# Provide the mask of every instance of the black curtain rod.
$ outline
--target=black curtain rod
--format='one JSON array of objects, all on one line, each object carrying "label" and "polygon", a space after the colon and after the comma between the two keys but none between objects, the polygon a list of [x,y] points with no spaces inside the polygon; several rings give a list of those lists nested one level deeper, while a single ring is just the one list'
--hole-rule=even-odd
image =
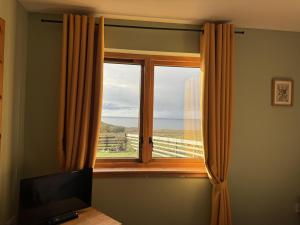
[{"label": "black curtain rod", "polygon": [[[185,31],[198,32],[202,32],[205,30],[201,29],[195,29],[179,28],[175,28],[157,27],[149,27],[133,25],[124,25],[106,24],[105,22],[105,26],[109,27],[113,27],[130,28],[146,29],[159,30],[164,30],[181,31]],[[41,22],[50,23],[59,23],[59,24],[63,22],[64,21],[58,20],[53,20],[45,19],[41,19]],[[236,34],[245,34],[245,32],[243,31],[235,31]]]}]

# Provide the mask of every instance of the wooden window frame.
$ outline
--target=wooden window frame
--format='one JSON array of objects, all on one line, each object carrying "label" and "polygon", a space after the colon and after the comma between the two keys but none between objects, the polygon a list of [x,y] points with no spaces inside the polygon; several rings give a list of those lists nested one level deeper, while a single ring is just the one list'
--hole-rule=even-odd
[{"label": "wooden window frame", "polygon": [[4,52],[5,26],[5,20],[1,18],[0,19],[0,153],[1,151],[2,133],[2,116],[3,98],[3,85],[4,67]]},{"label": "wooden window frame", "polygon": [[109,158],[105,159],[97,158],[94,170],[94,175],[97,176],[158,176],[195,177],[207,177],[204,161],[201,159],[157,158],[152,158],[152,145],[148,139],[152,137],[153,127],[153,107],[154,85],[154,66],[161,66],[200,67],[200,57],[173,56],[123,53],[111,52],[105,52],[105,62],[109,62],[124,63],[142,65],[141,91],[140,108],[140,134],[141,138],[139,148],[139,159],[128,159],[124,158],[112,159]]}]

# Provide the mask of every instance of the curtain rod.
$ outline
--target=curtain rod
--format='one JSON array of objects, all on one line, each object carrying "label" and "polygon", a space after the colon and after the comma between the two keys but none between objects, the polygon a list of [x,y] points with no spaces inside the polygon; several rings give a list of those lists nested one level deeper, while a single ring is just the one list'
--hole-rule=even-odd
[{"label": "curtain rod", "polygon": [[[159,30],[164,30],[181,31],[185,31],[198,32],[202,32],[205,30],[201,29],[194,29],[180,28],[176,28],[158,27],[149,27],[133,25],[121,25],[109,24],[105,24],[105,26],[109,27],[113,27],[130,28],[146,29]],[[41,19],[41,22],[50,23],[59,23],[59,24],[63,22],[64,21],[59,20]],[[235,34],[245,34],[245,32],[243,31],[235,31]]]}]

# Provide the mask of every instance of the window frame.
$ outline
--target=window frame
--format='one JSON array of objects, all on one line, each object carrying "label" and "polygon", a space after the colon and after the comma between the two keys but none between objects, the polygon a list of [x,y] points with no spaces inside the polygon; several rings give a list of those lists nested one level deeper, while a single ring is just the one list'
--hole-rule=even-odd
[{"label": "window frame", "polygon": [[153,127],[153,117],[154,83],[154,66],[162,66],[195,67],[200,68],[200,57],[188,56],[175,56],[167,55],[145,54],[110,52],[105,52],[105,58],[104,62],[115,63],[137,64],[142,66],[141,82],[140,107],[140,125],[139,134],[140,138],[139,145],[139,158],[136,159],[132,158],[97,158],[96,161],[94,171],[94,175],[99,176],[136,176],[145,175],[162,176],[199,177],[207,177],[204,161],[203,159],[173,158],[152,158],[152,145],[149,140],[150,136],[152,139]]}]

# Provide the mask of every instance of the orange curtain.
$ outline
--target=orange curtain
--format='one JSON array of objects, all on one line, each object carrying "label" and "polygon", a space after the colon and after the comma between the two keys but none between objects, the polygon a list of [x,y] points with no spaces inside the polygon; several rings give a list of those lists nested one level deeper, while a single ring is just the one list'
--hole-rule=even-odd
[{"label": "orange curtain", "polygon": [[201,47],[202,67],[204,83],[203,98],[203,136],[206,167],[212,184],[211,225],[228,225],[232,224],[230,203],[227,181],[229,161],[231,149],[231,133],[232,111],[232,87],[233,65],[234,43],[234,27],[230,24],[212,24],[208,23],[204,25],[204,33],[201,39]]},{"label": "orange curtain", "polygon": [[81,16],[77,15],[69,15],[65,14],[63,18],[63,26],[61,70],[61,82],[60,91],[57,139],[57,152],[60,164],[61,170],[72,170],[81,169],[85,167],[94,167],[96,156],[96,148],[99,136],[102,102],[102,89],[104,53],[104,19],[102,16],[99,21],[99,26],[96,26],[94,17]]}]

